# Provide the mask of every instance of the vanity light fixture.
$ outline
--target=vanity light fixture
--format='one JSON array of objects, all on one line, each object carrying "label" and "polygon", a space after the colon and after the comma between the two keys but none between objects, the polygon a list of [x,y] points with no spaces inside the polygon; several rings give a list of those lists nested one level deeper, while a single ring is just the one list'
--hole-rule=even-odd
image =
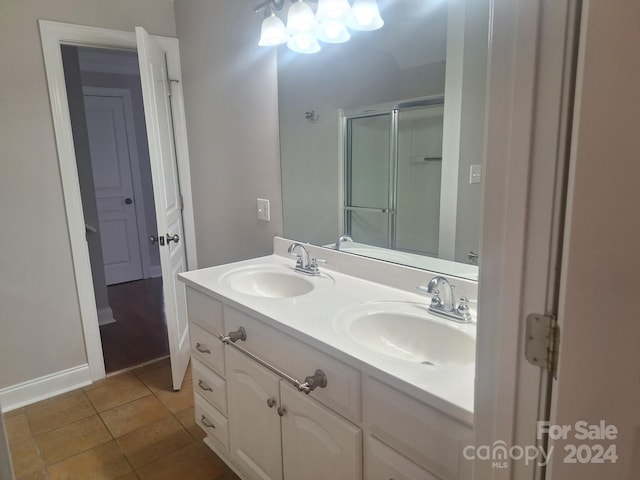
[{"label": "vanity light fixture", "polygon": [[[351,36],[349,30],[371,31],[381,28],[384,23],[380,15],[376,0],[353,0],[353,6],[346,0],[292,0],[288,12],[286,25],[275,13],[283,8],[286,0],[266,0],[254,8],[255,12],[265,11],[259,46],[271,46],[286,43],[290,49],[299,53],[309,54],[318,52],[321,48],[319,40],[326,43],[343,43],[349,40]],[[308,1],[318,2],[315,14]]]}]

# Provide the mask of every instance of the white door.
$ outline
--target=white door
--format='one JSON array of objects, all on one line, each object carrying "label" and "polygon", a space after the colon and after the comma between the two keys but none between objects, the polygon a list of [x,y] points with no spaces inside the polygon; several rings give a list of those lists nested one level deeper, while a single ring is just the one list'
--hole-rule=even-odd
[{"label": "white door", "polygon": [[362,430],[295,389],[281,380],[280,385],[280,397],[284,414],[281,421],[282,429],[282,444],[284,479],[289,480],[303,479],[308,480],[357,480],[362,478]]},{"label": "white door", "polygon": [[227,382],[231,401],[229,405],[230,445],[231,453],[238,463],[255,478],[263,480],[282,480],[282,460],[280,418],[277,410],[280,406],[278,389],[279,377],[231,348],[226,347]]},{"label": "white door", "polygon": [[156,210],[165,308],[170,351],[173,387],[176,391],[181,388],[190,357],[190,352],[185,285],[177,280],[177,274],[186,270],[186,256],[182,220],[181,199],[173,133],[172,114],[169,95],[170,91],[165,53],[153,38],[141,27],[136,27],[137,46],[139,59],[143,98]]},{"label": "white door", "polygon": [[124,108],[122,98],[101,96],[85,95],[84,99],[90,151],[98,213],[106,280],[107,285],[137,280],[143,278],[133,186]]}]

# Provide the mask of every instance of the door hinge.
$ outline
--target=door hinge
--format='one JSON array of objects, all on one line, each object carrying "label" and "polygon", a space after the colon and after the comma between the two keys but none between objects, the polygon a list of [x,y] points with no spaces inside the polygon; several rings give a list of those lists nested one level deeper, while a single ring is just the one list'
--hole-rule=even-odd
[{"label": "door hinge", "polygon": [[181,211],[185,210],[184,209],[184,198],[182,194],[180,194],[179,197],[179,206]]},{"label": "door hinge", "polygon": [[173,88],[172,86],[174,82],[179,84],[179,80],[175,79],[167,79],[168,87],[168,97],[172,97],[173,93]]},{"label": "door hinge", "polygon": [[560,335],[560,330],[555,316],[532,313],[527,316],[526,325],[525,358],[532,364],[543,368],[548,371],[557,379],[557,365]]}]

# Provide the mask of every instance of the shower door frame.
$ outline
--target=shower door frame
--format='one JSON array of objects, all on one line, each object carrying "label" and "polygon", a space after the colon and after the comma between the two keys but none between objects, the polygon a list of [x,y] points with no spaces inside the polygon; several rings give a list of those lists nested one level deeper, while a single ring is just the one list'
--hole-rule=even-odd
[{"label": "shower door frame", "polygon": [[[376,212],[387,214],[387,243],[386,248],[396,250],[397,224],[397,199],[398,157],[399,117],[400,111],[423,107],[444,106],[444,95],[435,95],[402,101],[358,108],[357,110],[339,111],[341,144],[341,161],[343,165],[342,197],[341,220],[343,233],[350,234],[350,212],[356,211],[369,212]],[[349,156],[350,141],[348,133],[348,124],[349,120],[372,117],[383,115],[389,115],[390,119],[388,194],[388,208],[380,208],[360,207],[348,205],[350,187]],[[440,206],[439,224],[442,225],[443,213],[443,202]],[[438,251],[442,250],[438,244]]]}]

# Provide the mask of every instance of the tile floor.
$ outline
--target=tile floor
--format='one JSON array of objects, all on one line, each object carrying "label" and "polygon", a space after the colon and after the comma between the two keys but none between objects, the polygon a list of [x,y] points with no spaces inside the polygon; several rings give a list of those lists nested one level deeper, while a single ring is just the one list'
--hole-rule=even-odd
[{"label": "tile floor", "polygon": [[191,373],[188,369],[183,388],[178,392],[172,391],[169,361],[165,359],[127,372],[112,376],[86,387],[4,414],[16,480],[36,479],[95,480],[171,479],[190,480],[239,480],[216,455],[201,442],[206,434],[195,424],[194,417]]}]

